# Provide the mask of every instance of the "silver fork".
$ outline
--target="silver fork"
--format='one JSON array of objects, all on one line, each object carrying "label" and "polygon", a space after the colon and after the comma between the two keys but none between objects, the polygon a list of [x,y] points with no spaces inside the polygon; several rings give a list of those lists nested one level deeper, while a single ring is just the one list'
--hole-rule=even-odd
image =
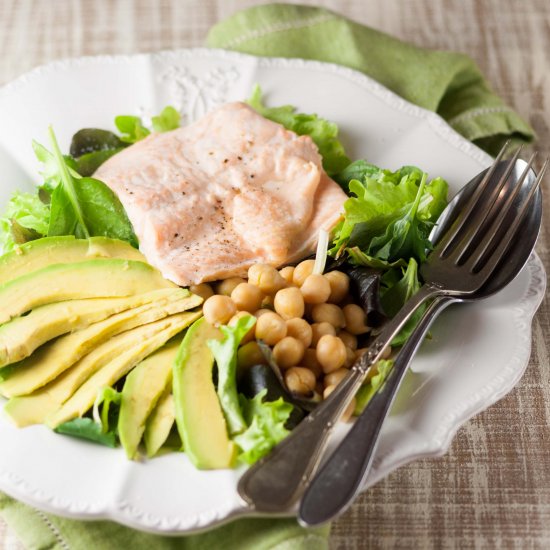
[{"label": "silver fork", "polygon": [[420,306],[426,302],[445,297],[470,297],[485,284],[500,261],[508,245],[515,235],[543,176],[548,160],[528,192],[524,194],[512,222],[510,218],[510,211],[531,168],[532,159],[519,178],[514,178],[514,167],[520,151],[509,161],[508,167],[501,176],[495,177],[495,171],[504,154],[504,147],[477,189],[472,195],[448,232],[440,240],[420,270],[425,284],[385,326],[366,354],[355,363],[351,371],[330,396],[320,405],[281,443],[264,459],[248,470],[241,479],[238,486],[239,495],[257,512],[287,513],[303,493],[320,463],[333,427],[348,406],[373,365],[381,358],[384,350]]}]

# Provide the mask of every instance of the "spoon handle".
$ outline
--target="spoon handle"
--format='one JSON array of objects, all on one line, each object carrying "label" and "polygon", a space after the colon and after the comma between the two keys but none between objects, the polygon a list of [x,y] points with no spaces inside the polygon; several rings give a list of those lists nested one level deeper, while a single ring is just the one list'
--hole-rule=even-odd
[{"label": "spoon handle", "polygon": [[380,390],[373,397],[363,412],[356,420],[350,431],[309,485],[302,499],[299,511],[299,520],[303,525],[310,526],[321,524],[334,518],[348,507],[362,487],[370,468],[378,442],[380,430],[403,378],[415,353],[436,316],[448,305],[455,300],[441,296],[435,299],[427,309],[413,332],[398,354],[390,374]]},{"label": "spoon handle", "polygon": [[364,380],[371,366],[378,361],[384,350],[414,312],[426,301],[441,295],[441,289],[425,284],[405,305],[395,317],[390,320],[362,358],[356,362],[351,371],[330,396],[311,413],[296,429],[267,456],[249,469],[240,480],[238,487],[239,494],[259,512],[282,513],[287,512],[307,487],[324,454],[332,429],[348,406]]}]

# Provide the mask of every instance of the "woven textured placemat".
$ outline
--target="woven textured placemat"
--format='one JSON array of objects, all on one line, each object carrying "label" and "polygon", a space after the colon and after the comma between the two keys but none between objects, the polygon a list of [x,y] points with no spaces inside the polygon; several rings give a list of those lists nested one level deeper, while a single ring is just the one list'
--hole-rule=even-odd
[{"label": "woven textured placemat", "polygon": [[[533,355],[525,377],[507,397],[463,426],[444,458],[417,461],[396,471],[366,494],[333,526],[332,547],[339,548],[550,548],[550,431],[549,306],[547,298],[535,318]],[[303,4],[322,5],[421,46],[466,52],[476,60],[497,92],[536,128],[539,138],[538,149],[550,153],[550,69],[547,54],[550,49],[550,4],[544,0],[441,1],[421,0],[355,0],[307,2]],[[6,82],[32,67],[57,58],[108,53],[125,53],[202,45],[210,25],[239,9],[263,2],[244,0],[188,0],[136,1],[0,0],[0,83]],[[548,249],[550,222],[546,219],[537,249],[547,269],[550,264]],[[0,521],[0,550],[19,548],[16,541]],[[550,193],[545,194],[545,211],[550,210]]]}]

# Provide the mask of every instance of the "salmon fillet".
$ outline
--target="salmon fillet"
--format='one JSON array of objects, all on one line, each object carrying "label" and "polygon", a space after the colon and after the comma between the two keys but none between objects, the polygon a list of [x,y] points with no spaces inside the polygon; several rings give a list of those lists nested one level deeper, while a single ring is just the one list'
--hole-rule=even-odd
[{"label": "salmon fillet", "polygon": [[317,148],[309,136],[299,136],[262,117],[246,104],[237,102],[223,105],[191,125],[165,133],[151,135],[112,157],[98,169],[95,176],[107,184],[120,198],[139,238],[141,251],[150,263],[161,271],[165,277],[182,286],[244,274],[253,263],[264,262],[277,267],[299,259],[314,251],[319,228],[331,229],[339,218],[346,196],[339,186],[324,173]]}]

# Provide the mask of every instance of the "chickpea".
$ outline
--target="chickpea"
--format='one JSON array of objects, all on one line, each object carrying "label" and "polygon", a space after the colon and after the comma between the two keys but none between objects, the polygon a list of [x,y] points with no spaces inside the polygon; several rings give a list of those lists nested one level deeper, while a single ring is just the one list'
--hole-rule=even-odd
[{"label": "chickpea", "polygon": [[285,373],[284,377],[287,388],[292,393],[303,395],[307,395],[314,391],[316,386],[316,379],[314,374],[309,369],[302,367],[296,367],[296,366],[288,369]]},{"label": "chickpea", "polygon": [[201,297],[205,300],[214,295],[214,291],[210,285],[206,283],[200,283],[202,284],[192,285],[188,288],[190,292]]},{"label": "chickpea", "polygon": [[231,296],[232,292],[238,285],[245,282],[244,278],[238,277],[233,277],[220,281],[216,286],[216,293],[222,295],[227,296]]},{"label": "chickpea", "polygon": [[343,330],[339,332],[338,337],[343,341],[345,345],[353,351],[355,352],[357,349],[358,344],[356,336],[351,334],[348,332]]},{"label": "chickpea", "polygon": [[243,282],[236,286],[231,293],[231,298],[239,310],[243,311],[252,312],[260,308],[263,298],[263,292],[257,287],[252,284]]},{"label": "chickpea", "polygon": [[320,338],[316,348],[316,352],[317,358],[322,367],[324,373],[327,374],[337,370],[344,366],[347,356],[346,348],[343,342],[338,337],[327,334]]},{"label": "chickpea", "polygon": [[315,389],[315,393],[319,395],[320,396],[322,396],[324,391],[324,386],[322,381],[317,381]]},{"label": "chickpea", "polygon": [[339,303],[348,295],[350,284],[350,280],[348,275],[340,271],[330,271],[324,275],[329,282],[331,289],[330,295],[327,301],[331,303]]},{"label": "chickpea", "polygon": [[301,363],[306,367],[312,371],[318,379],[323,373],[322,368],[316,357],[316,350],[312,348],[309,348],[304,351],[304,356]]},{"label": "chickpea", "polygon": [[[354,412],[356,404],[356,400],[354,397],[348,406],[342,414],[339,421],[345,422],[349,421]],[[327,399],[332,392],[337,388],[333,384],[332,386],[328,386],[324,389],[323,394],[323,399]]]},{"label": "chickpea", "polygon": [[236,305],[234,303],[229,297],[220,295],[214,295],[206,300],[203,305],[203,313],[207,322],[214,325],[225,324],[233,317],[237,311]]},{"label": "chickpea", "polygon": [[346,358],[345,365],[343,365],[347,368],[351,368],[355,362],[356,360],[355,353],[352,349],[347,346],[346,347]]},{"label": "chickpea", "polygon": [[306,279],[312,272],[315,264],[315,260],[304,260],[296,266],[293,275],[293,283],[299,287],[304,283]]},{"label": "chickpea", "polygon": [[359,306],[355,304],[350,304],[343,307],[343,312],[345,317],[346,325],[345,327],[348,332],[354,335],[364,334],[370,331],[370,327],[365,324],[365,314],[363,309]]},{"label": "chickpea", "polygon": [[267,294],[273,294],[286,286],[286,282],[275,268],[266,264],[255,264],[249,268],[248,272],[249,282],[259,288],[263,292]]},{"label": "chickpea", "polygon": [[[244,311],[239,311],[232,317],[228,324],[230,326],[234,326],[237,324],[238,320],[245,316],[252,316],[248,312]],[[241,345],[245,344],[252,341],[254,339],[256,322],[243,338],[241,341]]]},{"label": "chickpea", "polygon": [[273,312],[269,312],[264,314],[257,319],[255,331],[255,338],[263,340],[268,345],[272,346],[276,344],[286,336],[287,332],[287,326],[284,320],[280,316]]},{"label": "chickpea", "polygon": [[373,377],[377,375],[378,373],[378,364],[377,363],[373,365],[372,365],[368,371],[365,380],[367,382],[371,381]]},{"label": "chickpea", "polygon": [[253,315],[257,318],[267,313],[273,313],[273,311],[269,309],[265,308],[262,308],[255,311]]},{"label": "chickpea", "polygon": [[287,327],[287,335],[295,338],[299,340],[303,343],[305,348],[307,348],[311,345],[312,337],[312,328],[306,320],[299,318],[294,318],[286,321]]},{"label": "chickpea", "polygon": [[321,337],[325,335],[330,335],[335,336],[336,332],[334,326],[329,323],[325,322],[315,323],[311,325],[312,331],[312,346],[316,347]]},{"label": "chickpea", "polygon": [[262,364],[268,364],[257,342],[251,341],[238,349],[237,354],[237,362],[238,368],[241,372],[250,368],[255,365]]},{"label": "chickpea", "polygon": [[301,318],[304,313],[304,299],[299,289],[294,287],[290,287],[278,291],[275,296],[274,303],[275,310],[282,318],[286,320],[294,318]]},{"label": "chickpea", "polygon": [[380,359],[384,359],[382,360],[388,359],[390,358],[392,353],[392,349],[390,345],[389,345],[385,347],[381,354]]},{"label": "chickpea", "polygon": [[336,386],[346,377],[349,372],[349,370],[345,368],[341,368],[328,374],[324,377],[324,381],[325,387],[332,386]]},{"label": "chickpea", "polygon": [[273,311],[274,309],[274,296],[270,295],[266,295],[263,300],[261,305],[262,309],[267,309]]},{"label": "chickpea", "polygon": [[293,276],[295,269],[295,267],[291,266],[286,266],[279,271],[280,274],[287,283],[288,285],[292,285],[293,283]]},{"label": "chickpea", "polygon": [[355,351],[355,358],[358,359],[362,357],[368,350],[368,348],[360,348]]},{"label": "chickpea", "polygon": [[287,336],[278,342],[273,349],[273,357],[281,369],[286,369],[298,365],[301,361],[304,355],[305,349],[301,341],[300,341],[295,338]]},{"label": "chickpea", "polygon": [[327,301],[331,291],[329,282],[323,275],[317,274],[310,274],[305,280],[300,289],[306,303],[317,304],[321,304]]},{"label": "chickpea", "polygon": [[337,331],[345,326],[346,320],[343,312],[341,308],[334,304],[323,303],[315,305],[312,310],[312,318],[315,323],[327,322],[334,326]]}]

